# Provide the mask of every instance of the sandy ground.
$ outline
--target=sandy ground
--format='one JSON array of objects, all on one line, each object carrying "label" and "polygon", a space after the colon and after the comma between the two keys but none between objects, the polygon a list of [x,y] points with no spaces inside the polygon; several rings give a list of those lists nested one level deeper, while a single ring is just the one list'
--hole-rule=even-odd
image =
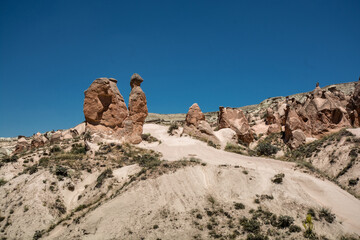
[{"label": "sandy ground", "polygon": [[[163,142],[161,144],[155,143],[149,144],[145,143],[141,143],[141,147],[155,150],[163,153],[163,158],[170,161],[193,156],[198,158],[207,163],[217,165],[225,164],[230,165],[239,165],[247,169],[254,170],[270,177],[277,173],[283,172],[297,189],[311,196],[312,200],[318,203],[322,206],[330,208],[337,215],[339,220],[343,222],[345,230],[353,231],[360,234],[360,201],[328,180],[323,180],[302,172],[294,170],[295,164],[276,160],[257,157],[250,157],[227,152],[210,147],[205,143],[199,141],[188,137],[176,137],[167,135],[167,127],[161,126],[154,124],[146,124],[144,127],[144,133],[149,133]],[[359,132],[359,129],[353,129]]]},{"label": "sandy ground", "polygon": [[360,128],[348,128],[350,129],[346,129],[357,137],[360,138]]},{"label": "sandy ground", "polygon": [[[227,152],[213,148],[202,142],[188,137],[171,136],[167,135],[167,127],[153,124],[145,124],[143,133],[149,133],[159,139],[162,143],[140,143],[140,147],[156,150],[163,154],[163,159],[174,161],[186,157],[196,157],[208,164],[180,169],[174,173],[165,174],[153,179],[150,178],[132,185],[128,190],[104,203],[80,220],[79,224],[61,225],[55,228],[45,239],[140,239],[192,239],[195,234],[202,234],[203,240],[208,238],[204,231],[197,230],[192,223],[191,214],[193,210],[201,210],[209,204],[207,197],[211,194],[220,204],[231,205],[235,202],[241,202],[245,204],[246,210],[255,209],[260,206],[253,202],[256,197],[263,194],[273,195],[274,200],[261,202],[262,206],[279,215],[289,215],[294,217],[297,225],[301,226],[307,211],[310,207],[317,209],[324,207],[330,208],[336,216],[336,221],[331,224],[319,221],[315,222],[316,234],[325,235],[331,239],[339,239],[344,232],[360,234],[360,201],[350,194],[329,181],[321,179],[296,169],[293,163],[257,157],[249,157]],[[114,171],[114,176],[118,179],[122,179],[137,170],[135,166],[130,166]],[[277,173],[285,173],[283,184],[273,184],[270,179]],[[154,229],[155,224],[158,228]]]}]

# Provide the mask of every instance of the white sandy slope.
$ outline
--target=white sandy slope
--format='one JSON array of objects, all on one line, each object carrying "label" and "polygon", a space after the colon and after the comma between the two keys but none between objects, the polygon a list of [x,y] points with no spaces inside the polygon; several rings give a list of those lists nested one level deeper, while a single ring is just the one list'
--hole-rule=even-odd
[{"label": "white sandy slope", "polygon": [[[232,165],[239,165],[246,168],[261,172],[263,176],[268,176],[263,178],[265,182],[262,184],[267,184],[269,179],[275,174],[281,172],[288,176],[287,179],[296,188],[307,194],[316,202],[323,206],[328,207],[337,215],[340,221],[342,221],[345,228],[360,234],[360,201],[333,183],[327,180],[323,180],[302,172],[294,170],[295,163],[286,162],[258,157],[250,157],[227,152],[210,147],[205,143],[199,141],[188,137],[172,137],[167,134],[167,127],[161,126],[154,124],[146,124],[144,127],[144,133],[149,133],[163,142],[160,145],[156,144],[150,144],[142,143],[143,147],[158,151],[163,154],[163,158],[170,161],[180,159],[184,157],[195,156],[205,162],[210,164],[219,165],[223,164]],[[358,132],[358,128],[351,131],[356,135]]]},{"label": "white sandy slope", "polygon": [[[337,239],[342,232],[356,233],[360,234],[360,201],[330,181],[320,179],[296,169],[292,163],[257,157],[250,157],[222,151],[208,146],[204,143],[187,137],[171,136],[167,135],[167,127],[147,123],[144,127],[144,133],[148,133],[161,140],[162,144],[154,143],[141,143],[140,147],[157,150],[163,154],[163,158],[171,161],[180,159],[184,157],[197,157],[208,164],[204,166],[187,167],[170,174],[165,174],[157,178],[139,182],[128,190],[115,198],[108,201],[84,217],[79,224],[72,224],[66,227],[60,226],[54,229],[46,239],[139,239],[143,237],[147,239],[191,239],[197,233],[189,219],[189,212],[194,209],[203,209],[208,203],[206,199],[210,194],[219,202],[226,204],[232,204],[235,200],[244,203],[248,209],[258,207],[253,201],[257,194],[273,194],[274,200],[264,202],[263,205],[275,213],[296,216],[295,223],[300,225],[309,207],[319,208],[328,207],[336,216],[336,222],[331,224],[316,222],[316,230],[317,234],[324,234],[332,239]],[[279,172],[285,173],[284,183],[278,185],[271,182],[271,178]],[[159,229],[155,230],[151,227],[155,224],[159,225]],[[241,172],[245,169],[249,172],[246,176]],[[169,217],[163,217],[164,213],[168,213]],[[219,166],[225,164],[229,166]]]}]

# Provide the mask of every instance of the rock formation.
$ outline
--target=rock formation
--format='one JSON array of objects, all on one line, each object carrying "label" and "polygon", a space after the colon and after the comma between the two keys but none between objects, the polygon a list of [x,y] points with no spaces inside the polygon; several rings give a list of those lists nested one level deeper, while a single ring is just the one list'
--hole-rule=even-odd
[{"label": "rock formation", "polygon": [[254,136],[247,119],[242,110],[238,109],[232,108],[219,107],[219,111],[218,122],[219,129],[226,128],[230,128],[235,131],[238,137],[238,139],[244,143],[248,144],[254,140]]},{"label": "rock formation", "polygon": [[350,121],[352,125],[356,127],[360,127],[360,78],[359,76],[359,80],[356,86],[355,85],[355,90],[353,94],[349,100],[349,102],[347,106],[347,109],[349,113],[350,117]]},{"label": "rock formation", "polygon": [[[308,95],[306,100],[303,104],[293,99],[288,101],[285,116],[285,142],[289,143],[291,147],[296,147],[305,142],[302,136],[317,138],[329,133],[351,125],[344,101],[344,96],[336,90],[336,88],[331,91],[324,91],[317,85],[312,93]],[[297,139],[294,138],[294,130],[297,130]]]},{"label": "rock formation", "polygon": [[34,135],[32,140],[31,143],[31,148],[38,148],[44,146],[47,142],[48,144],[48,139],[40,133],[38,131],[38,133]]},{"label": "rock formation", "polygon": [[189,110],[186,116],[185,123],[183,131],[183,133],[187,134],[196,138],[201,139],[208,142],[211,141],[213,144],[218,145],[220,144],[219,139],[215,136],[213,131],[209,123],[205,120],[205,116],[202,112],[200,108],[197,103],[194,103],[189,109]]},{"label": "rock formation", "polygon": [[136,143],[140,143],[142,139],[141,140],[141,135],[143,131],[143,125],[148,114],[147,103],[146,97],[140,86],[143,81],[143,79],[136,73],[131,76],[130,85],[132,89],[129,98],[129,116],[127,120],[130,120],[132,123],[132,132],[130,138],[130,142]]},{"label": "rock formation", "polygon": [[84,93],[85,94],[84,107],[84,113],[86,121],[86,130],[92,132],[97,132],[103,134],[112,136],[121,140],[136,144],[141,142],[142,128],[146,117],[148,113],[146,99],[145,95],[140,86],[140,85],[143,80],[136,72],[131,78],[130,83],[132,90],[129,99],[129,110],[127,107],[122,96],[117,87],[117,80],[110,78],[102,78],[96,79]]},{"label": "rock formation", "polygon": [[114,79],[100,78],[95,80],[85,92],[84,109],[84,113],[86,121],[90,127],[90,124],[94,126],[99,125],[111,128],[122,127],[122,123],[128,116],[128,111],[124,99],[120,93],[116,85],[117,81]]},{"label": "rock formation", "polygon": [[25,151],[29,150],[31,146],[31,144],[25,139],[26,138],[22,136],[18,136],[20,137],[18,138],[14,153],[15,154]]}]

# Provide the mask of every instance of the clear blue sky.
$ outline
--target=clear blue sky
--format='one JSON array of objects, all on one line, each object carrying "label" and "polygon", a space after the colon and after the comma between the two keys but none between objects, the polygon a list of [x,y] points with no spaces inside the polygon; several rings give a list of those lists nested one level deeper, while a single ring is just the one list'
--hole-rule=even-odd
[{"label": "clear blue sky", "polygon": [[258,103],[268,97],[288,95],[313,89],[317,80],[322,86],[336,83],[356,81],[360,74],[360,0],[320,1],[316,0],[216,1],[135,1],[25,0],[0,0],[0,136],[30,135],[34,133],[73,127],[84,120],[82,109],[84,96],[83,92],[97,77],[113,77],[118,79],[118,86],[127,103],[130,90],[129,81],[132,74],[137,71],[144,79],[142,87],[147,96],[149,112],[172,113],[186,112],[193,102],[198,102],[203,111],[216,111],[220,105],[236,107]]}]

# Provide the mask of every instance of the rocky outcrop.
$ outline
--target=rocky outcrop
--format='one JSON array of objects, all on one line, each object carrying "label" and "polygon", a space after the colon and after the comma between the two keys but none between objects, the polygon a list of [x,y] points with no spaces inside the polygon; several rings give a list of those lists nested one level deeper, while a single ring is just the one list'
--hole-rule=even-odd
[{"label": "rocky outcrop", "polygon": [[128,120],[131,121],[132,127],[132,132],[130,136],[130,142],[135,143],[139,143],[142,141],[141,136],[143,129],[143,125],[148,114],[147,103],[146,97],[140,86],[143,80],[139,75],[135,73],[131,78],[130,85],[132,89],[130,93],[129,100],[129,115]]},{"label": "rocky outcrop", "polygon": [[31,144],[31,148],[37,148],[42,147],[47,143],[50,141],[44,136],[40,133],[39,132],[35,134],[32,139]]},{"label": "rocky outcrop", "polygon": [[143,80],[136,72],[131,78],[130,83],[132,90],[129,99],[129,110],[124,101],[124,99],[117,87],[117,80],[110,78],[102,78],[96,79],[84,93],[85,94],[84,107],[84,113],[86,121],[86,131],[99,133],[114,137],[120,140],[136,144],[141,142],[141,137],[144,121],[148,114],[146,97],[140,86]]},{"label": "rocky outcrop", "polygon": [[14,152],[14,154],[15,154],[26,151],[30,149],[31,145],[28,140],[24,139],[26,138],[22,136],[19,136]]},{"label": "rocky outcrop", "polygon": [[194,137],[208,142],[210,141],[217,146],[220,145],[219,139],[215,136],[213,131],[209,123],[205,120],[205,116],[202,112],[200,108],[197,103],[195,103],[190,107],[185,119],[185,123],[183,131],[183,133],[187,134]]},{"label": "rocky outcrop", "polygon": [[251,143],[254,139],[253,133],[251,129],[247,119],[242,110],[238,109],[232,108],[219,107],[218,125],[219,129],[228,128],[230,128],[235,131],[237,135],[239,140],[246,144],[247,144]]},{"label": "rocky outcrop", "polygon": [[355,88],[354,92],[349,100],[349,102],[347,106],[347,111],[348,109],[351,124],[356,127],[360,127],[360,78],[359,76],[359,80]]},{"label": "rocky outcrop", "polygon": [[[303,136],[311,138],[318,138],[328,133],[342,129],[340,128],[351,126],[348,114],[346,110],[346,99],[343,93],[337,90],[336,87],[323,90],[317,84],[316,88],[307,97],[304,103],[299,102],[294,99],[287,100],[287,107],[285,113],[285,142],[288,142],[291,147],[298,147],[300,144],[305,142]],[[296,144],[295,142],[294,131],[297,130]]]},{"label": "rocky outcrop", "polygon": [[84,92],[85,96],[84,105],[83,109],[86,121],[90,125],[100,125],[111,128],[122,127],[122,123],[128,116],[128,111],[124,99],[120,93],[117,87],[117,81],[114,79],[102,78],[98,78],[92,83],[88,89]]}]

